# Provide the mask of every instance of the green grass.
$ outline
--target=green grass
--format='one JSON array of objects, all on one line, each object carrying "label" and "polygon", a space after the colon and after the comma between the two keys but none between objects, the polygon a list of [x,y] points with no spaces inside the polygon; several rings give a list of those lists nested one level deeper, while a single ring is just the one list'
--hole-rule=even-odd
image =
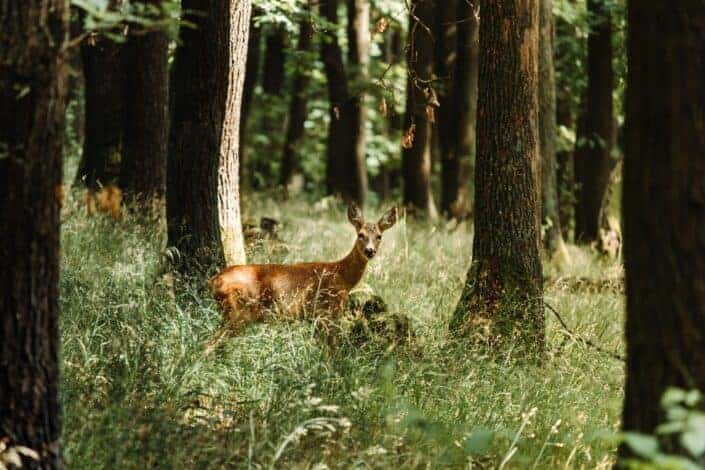
[{"label": "green grass", "polygon": [[[333,468],[496,468],[505,460],[505,468],[606,468],[614,461],[615,445],[599,437],[618,427],[622,395],[623,365],[564,336],[553,317],[547,317],[548,358],[542,366],[513,364],[507,357],[489,357],[484,350],[449,338],[446,326],[459,295],[470,258],[471,232],[465,226],[451,232],[442,226],[416,225],[403,220],[384,237],[380,255],[370,265],[360,288],[383,296],[392,311],[408,314],[417,335],[413,345],[389,350],[376,343],[356,347],[346,341],[334,350],[317,340],[308,322],[274,322],[253,326],[205,359],[202,349],[220,322],[218,310],[201,286],[181,286],[174,295],[171,277],[164,273],[165,230],[162,224],[127,217],[118,223],[103,217],[86,218],[78,195],[67,196],[62,228],[62,399],[64,407],[64,449],[69,468],[321,468],[318,463]],[[339,208],[261,200],[248,201],[246,213],[254,219],[264,214],[282,220],[281,241],[265,242],[249,250],[252,262],[288,262],[335,259],[348,251],[355,234]],[[562,282],[546,285],[545,299],[561,311],[576,331],[617,352],[622,349],[623,297],[617,292],[575,292]],[[575,276],[618,278],[621,274],[618,264],[598,261],[587,252],[569,246],[574,263],[560,270],[545,264],[544,273],[552,279]],[[488,446],[481,443],[490,431],[493,438]]]}]

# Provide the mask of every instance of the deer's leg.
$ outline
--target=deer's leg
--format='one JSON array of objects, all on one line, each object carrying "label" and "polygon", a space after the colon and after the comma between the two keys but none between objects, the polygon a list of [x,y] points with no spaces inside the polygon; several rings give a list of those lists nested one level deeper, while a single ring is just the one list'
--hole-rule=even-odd
[{"label": "deer's leg", "polygon": [[259,320],[260,318],[258,306],[253,302],[243,298],[238,292],[232,292],[222,304],[223,312],[223,316],[221,324],[205,348],[204,355],[208,355],[224,341],[237,335],[246,326]]}]

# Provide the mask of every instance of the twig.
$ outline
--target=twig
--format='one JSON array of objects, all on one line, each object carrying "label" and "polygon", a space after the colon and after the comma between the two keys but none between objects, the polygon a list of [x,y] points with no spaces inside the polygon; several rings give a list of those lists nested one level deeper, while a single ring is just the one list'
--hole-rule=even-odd
[{"label": "twig", "polygon": [[625,362],[626,358],[620,354],[603,348],[592,341],[581,336],[582,335],[577,334],[570,329],[557,310],[549,304],[544,301],[543,303],[545,307],[554,314],[560,323],[564,331],[570,336],[590,347],[617,360]]}]

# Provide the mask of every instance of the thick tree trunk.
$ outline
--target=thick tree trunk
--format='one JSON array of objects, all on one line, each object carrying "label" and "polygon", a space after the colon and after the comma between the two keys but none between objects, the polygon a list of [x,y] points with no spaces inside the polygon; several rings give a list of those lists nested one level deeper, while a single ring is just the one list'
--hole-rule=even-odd
[{"label": "thick tree trunk", "polygon": [[284,88],[286,75],[285,71],[287,32],[285,26],[276,26],[266,37],[266,46],[262,81],[263,91],[268,94],[280,95],[284,92]]},{"label": "thick tree trunk", "polygon": [[539,126],[541,161],[541,181],[542,223],[545,228],[543,243],[546,250],[552,254],[561,251],[565,252],[560,224],[556,152],[557,125],[556,120],[556,86],[553,56],[554,23],[552,10],[553,0],[540,0],[539,41]]},{"label": "thick tree trunk", "polygon": [[[164,197],[166,189],[166,158],[168,147],[169,115],[168,110],[168,82],[169,78],[168,61],[168,35],[164,32],[158,31],[130,38],[126,47],[127,93],[126,115],[120,176],[120,187],[131,199],[146,203]],[[161,0],[151,0],[151,3],[158,6]]]},{"label": "thick tree trunk", "polygon": [[576,241],[587,243],[597,240],[599,233],[599,217],[603,196],[606,190],[612,165],[611,156],[613,137],[613,100],[614,76],[612,68],[612,29],[609,8],[602,0],[588,0],[588,11],[597,19],[588,37],[588,84],[585,117],[584,138],[587,142],[575,155],[576,177],[580,187],[576,209]]},{"label": "thick tree trunk", "polygon": [[[283,150],[280,177],[280,185],[286,187],[291,183],[294,176],[301,173],[299,148],[305,132],[304,126],[308,113],[307,104],[308,100],[306,94],[310,80],[308,62],[304,60],[298,64],[293,80],[286,135]],[[297,51],[304,55],[312,51],[313,45],[313,34],[312,19],[308,15],[301,20]]]},{"label": "thick tree trunk", "polygon": [[[327,159],[326,182],[328,194],[339,194],[346,200],[352,200],[362,204],[366,187],[365,160],[358,157],[356,137],[359,137],[357,113],[358,101],[350,92],[342,53],[335,30],[325,32],[326,36],[321,42],[321,54],[326,74],[330,109],[329,113],[330,119],[327,142]],[[338,0],[325,0],[320,3],[320,14],[334,27],[338,25]]]},{"label": "thick tree trunk", "polygon": [[408,80],[407,87],[407,106],[404,129],[407,135],[413,131],[413,141],[404,145],[402,159],[402,171],[404,183],[404,204],[415,213],[432,219],[438,217],[431,190],[431,160],[432,126],[437,105],[436,93],[431,85],[434,62],[434,47],[431,29],[434,25],[435,3],[430,0],[414,0],[411,5],[412,10],[409,19],[409,43],[407,47]]},{"label": "thick tree trunk", "polygon": [[40,461],[24,458],[23,465],[30,468],[61,468],[59,384],[59,231],[62,188],[62,149],[64,136],[67,72],[64,64],[69,24],[69,6],[66,0],[0,0],[0,138],[0,276],[0,415],[0,437],[9,438],[8,446],[25,446],[37,452]]},{"label": "thick tree trunk", "polygon": [[481,5],[478,123],[478,147],[476,168],[475,227],[472,264],[468,272],[466,284],[451,323],[452,330],[477,332],[491,345],[509,347],[522,352],[541,352],[544,348],[544,320],[542,300],[542,271],[539,253],[539,235],[536,223],[539,206],[537,192],[538,128],[538,1],[515,0],[499,3],[488,0]]},{"label": "thick tree trunk", "polygon": [[255,25],[255,18],[260,13],[259,9],[253,6],[250,19],[248,47],[247,51],[245,79],[243,87],[242,101],[240,119],[240,140],[239,161],[240,181],[243,187],[251,185],[247,163],[246,139],[247,135],[247,126],[257,83],[259,79],[260,69],[261,45],[261,27]]},{"label": "thick tree trunk", "polygon": [[196,24],[196,28],[181,28],[181,44],[177,50],[175,61],[174,112],[170,136],[170,155],[168,169],[167,208],[169,244],[177,248],[185,267],[206,269],[214,264],[242,264],[246,261],[240,220],[238,166],[240,107],[245,71],[245,63],[251,5],[248,0],[234,2],[227,0],[183,0],[183,10],[203,13],[190,15],[188,19]]},{"label": "thick tree trunk", "polygon": [[[705,3],[689,1],[653,1],[629,0],[628,5],[628,72],[626,106],[626,147],[624,173],[623,208],[627,311],[626,327],[627,363],[623,426],[625,430],[651,434],[664,419],[665,412],[660,405],[661,396],[669,386],[705,391],[705,220],[705,131],[705,89],[701,80],[705,74]],[[679,453],[685,453],[673,443],[666,443],[666,449]]]},{"label": "thick tree trunk", "polygon": [[100,36],[81,46],[85,78],[85,137],[83,151],[76,178],[77,183],[84,182],[90,188],[94,189],[101,185],[116,182],[118,175],[126,106],[126,69],[124,61],[123,45],[105,37]]}]

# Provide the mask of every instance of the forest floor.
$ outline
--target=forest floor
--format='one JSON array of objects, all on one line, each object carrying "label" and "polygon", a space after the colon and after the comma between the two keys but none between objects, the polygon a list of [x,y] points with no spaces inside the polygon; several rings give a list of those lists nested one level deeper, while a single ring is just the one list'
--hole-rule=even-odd
[{"label": "forest floor", "polygon": [[[447,325],[460,293],[471,254],[471,230],[463,225],[456,229],[401,221],[385,235],[379,255],[371,262],[359,288],[380,295],[392,311],[408,315],[416,335],[411,344],[393,348],[379,340],[359,345],[344,338],[335,349],[318,340],[308,322],[272,322],[252,326],[206,358],[202,350],[220,322],[220,313],[201,285],[183,286],[175,297],[170,276],[165,274],[165,234],[163,224],[128,214],[119,222],[103,216],[87,218],[78,193],[66,197],[62,227],[61,293],[63,440],[68,468],[460,468],[609,468],[614,461],[616,446],[610,436],[618,429],[623,391],[623,364],[567,336],[553,315],[547,313],[547,360],[541,365],[514,364],[508,357],[491,357],[481,348],[450,337]],[[545,300],[560,311],[572,330],[610,350],[622,352],[623,299],[620,263],[598,259],[588,250],[570,246],[571,264],[560,268],[545,261]],[[282,221],[278,240],[265,240],[250,247],[250,262],[290,262],[337,259],[349,251],[355,236],[340,207],[260,200],[247,202],[246,212],[253,220],[266,215]]]}]

